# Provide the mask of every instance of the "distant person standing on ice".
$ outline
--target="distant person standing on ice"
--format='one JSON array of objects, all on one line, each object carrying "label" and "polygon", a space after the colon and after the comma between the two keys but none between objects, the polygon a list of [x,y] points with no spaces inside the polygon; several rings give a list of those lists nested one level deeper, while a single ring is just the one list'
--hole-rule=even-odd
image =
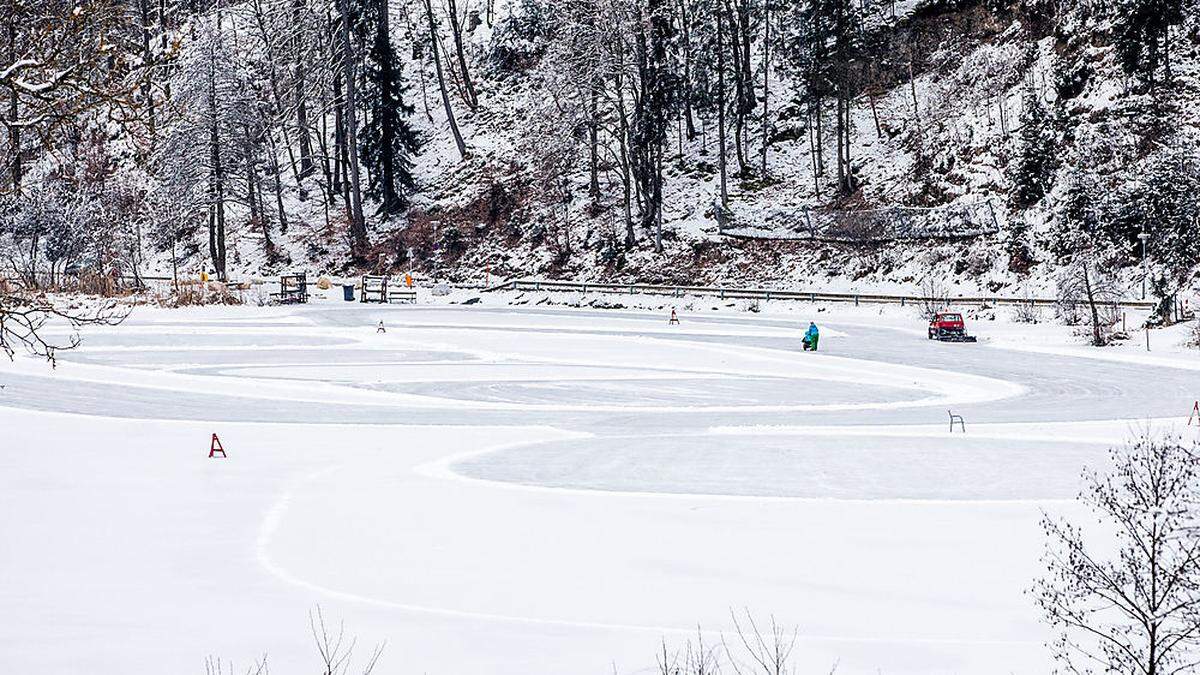
[{"label": "distant person standing on ice", "polygon": [[819,342],[819,330],[813,321],[810,324],[806,332],[802,341],[804,351],[817,351]]}]

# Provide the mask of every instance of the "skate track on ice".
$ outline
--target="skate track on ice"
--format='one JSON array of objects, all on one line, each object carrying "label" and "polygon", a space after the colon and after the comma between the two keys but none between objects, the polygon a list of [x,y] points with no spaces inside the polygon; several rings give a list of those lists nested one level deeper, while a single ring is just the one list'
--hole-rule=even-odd
[{"label": "skate track on ice", "polygon": [[[276,673],[299,671],[314,664],[305,612],[317,603],[366,643],[389,640],[383,671],[399,673],[649,673],[659,641],[730,630],[729,609],[743,607],[800,627],[797,655],[806,672],[903,673],[1046,672],[1045,634],[1025,590],[1038,571],[1041,510],[1072,513],[1082,467],[1105,466],[1107,447],[1145,424],[1168,430],[1195,395],[1195,371],[1062,355],[932,343],[916,332],[849,320],[824,322],[821,354],[798,352],[802,321],[747,316],[688,316],[676,327],[657,314],[520,309],[378,308],[328,303],[295,309],[255,308],[139,313],[123,327],[95,332],[54,371],[27,359],[0,370],[5,453],[0,454],[0,646],[0,666],[38,673],[197,672],[209,653],[243,666],[266,651]],[[208,435],[215,430],[230,453],[229,461],[206,459]],[[967,436],[947,433],[946,408],[966,417]]]}]

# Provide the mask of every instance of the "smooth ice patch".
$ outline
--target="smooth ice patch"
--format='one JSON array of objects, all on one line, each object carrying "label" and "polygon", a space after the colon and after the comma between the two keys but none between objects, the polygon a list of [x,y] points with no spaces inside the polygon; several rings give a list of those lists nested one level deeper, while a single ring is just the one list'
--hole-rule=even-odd
[{"label": "smooth ice patch", "polygon": [[1101,466],[1108,458],[1104,445],[937,437],[746,436],[682,434],[650,437],[601,437],[519,446],[465,459],[450,466],[451,470],[471,478],[547,487],[626,492],[835,499],[1014,500],[1071,498],[1078,493],[1081,465]]}]

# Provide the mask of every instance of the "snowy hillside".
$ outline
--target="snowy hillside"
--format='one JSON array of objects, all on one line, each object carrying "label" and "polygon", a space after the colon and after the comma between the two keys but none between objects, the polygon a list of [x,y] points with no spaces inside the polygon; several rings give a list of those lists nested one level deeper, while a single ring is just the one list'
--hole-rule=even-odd
[{"label": "snowy hillside", "polygon": [[[851,163],[859,187],[851,194],[838,194],[830,157],[835,151],[826,128],[824,170],[814,177],[812,117],[802,108],[802,88],[771,61],[766,171],[730,178],[727,228],[732,232],[772,238],[793,236],[807,209],[838,213],[920,206],[932,220],[962,212],[1000,232],[954,242],[927,240],[877,243],[758,242],[721,235],[715,121],[697,116],[695,138],[688,139],[680,113],[668,128],[664,167],[663,254],[654,252],[651,231],[636,231],[637,245],[622,248],[621,178],[611,162],[601,168],[598,206],[589,200],[586,157],[574,157],[563,166],[564,188],[545,188],[538,156],[570,129],[571,120],[551,100],[558,75],[535,34],[513,38],[531,20],[531,2],[496,2],[493,26],[482,23],[468,33],[468,53],[477,72],[478,111],[453,102],[471,156],[458,159],[428,57],[405,64],[405,73],[420,74],[407,92],[425,145],[414,159],[416,184],[411,212],[374,228],[384,262],[403,266],[407,247],[424,238],[427,251],[416,250],[418,268],[463,280],[480,278],[486,268],[499,275],[538,275],[702,283],[711,280],[740,280],[787,285],[914,288],[928,274],[945,274],[952,284],[981,290],[1053,294],[1053,278],[1069,259],[1053,250],[1067,224],[1068,191],[1078,169],[1088,169],[1097,147],[1143,144],[1137,110],[1151,96],[1132,92],[1136,85],[1120,68],[1113,48],[1088,37],[1110,29],[1071,15],[1045,16],[1022,4],[929,1],[900,3],[893,18],[887,5],[873,9],[864,23],[870,72],[851,102]],[[1024,149],[1031,97],[1054,119],[1042,149],[1058,162],[1043,197],[1020,205],[1014,197],[1014,174]],[[1196,123],[1193,101],[1196,48],[1190,37],[1177,40],[1173,71],[1174,127],[1156,142],[1175,144],[1192,138]],[[1117,182],[1135,175],[1137,164],[1156,151],[1135,147],[1105,168]],[[495,67],[495,53],[514,44],[528,52],[519,70]],[[1136,251],[1127,251],[1116,272],[1126,286],[1137,286]],[[749,149],[759,153],[762,118],[757,108],[748,123]],[[311,263],[337,267],[345,249],[333,246]],[[407,35],[419,35],[418,17],[406,9],[398,15]],[[763,100],[761,65],[756,65],[756,103]],[[299,233],[288,248],[302,253],[307,234]],[[1128,250],[1137,243],[1118,238],[1104,245]],[[761,60],[762,40],[753,42],[755,60]],[[1150,252],[1162,264],[1169,251]],[[1180,286],[1188,275],[1176,270]]]},{"label": "snowy hillside", "polygon": [[[7,149],[17,148],[0,240],[10,249],[7,277],[57,279],[65,269],[118,269],[124,274],[266,276],[284,271],[408,270],[457,281],[482,281],[486,274],[684,283],[728,282],[913,291],[927,278],[964,290],[1050,296],[1072,267],[1090,261],[1118,296],[1139,293],[1144,279],[1158,298],[1190,293],[1200,252],[1197,160],[1197,16],[1190,4],[1146,15],[1130,3],[965,0],[725,2],[487,0],[478,2],[345,1],[290,10],[284,3],[251,0],[230,4],[149,8],[135,33],[98,9],[90,27],[27,40],[28,55],[3,71],[15,100]],[[94,98],[76,94],[73,69],[37,52],[70,44],[100,65]],[[144,41],[109,62],[103,30]],[[50,113],[72,106],[81,111],[66,125]]]}]

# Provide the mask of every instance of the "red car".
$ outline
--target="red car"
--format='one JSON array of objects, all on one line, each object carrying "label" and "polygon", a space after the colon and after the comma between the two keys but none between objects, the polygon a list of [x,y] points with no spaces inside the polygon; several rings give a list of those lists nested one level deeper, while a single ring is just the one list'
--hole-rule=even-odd
[{"label": "red car", "polygon": [[964,321],[962,315],[956,312],[937,312],[928,326],[928,338],[932,340],[959,342],[975,342],[976,338],[966,333]]}]

